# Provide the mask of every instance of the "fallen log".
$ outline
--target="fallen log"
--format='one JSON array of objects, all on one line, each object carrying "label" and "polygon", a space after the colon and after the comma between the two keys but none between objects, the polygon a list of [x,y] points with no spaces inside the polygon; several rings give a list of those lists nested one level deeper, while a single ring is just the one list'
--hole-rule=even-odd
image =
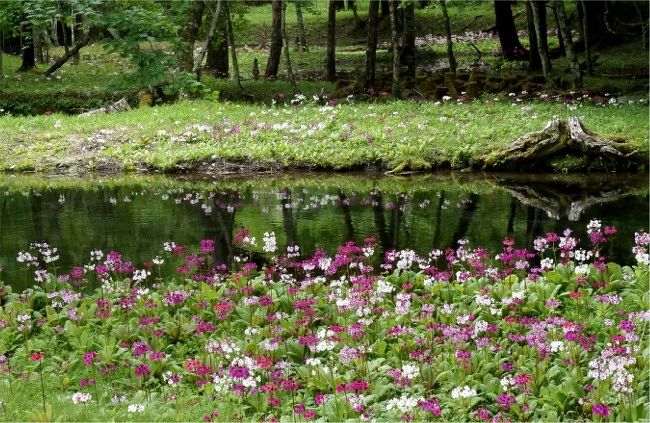
[{"label": "fallen log", "polygon": [[491,152],[479,158],[473,166],[487,170],[550,170],[554,168],[553,161],[568,158],[576,158],[576,164],[569,170],[603,170],[608,171],[631,170],[646,166],[648,161],[648,153],[640,150],[621,139],[608,139],[601,137],[585,128],[579,118],[571,117],[566,120],[552,119],[541,131],[525,134],[508,146]]},{"label": "fallen log", "polygon": [[80,114],[80,116],[89,116],[93,115],[111,113],[130,110],[130,106],[126,98],[123,98],[118,101],[112,104],[85,112]]}]

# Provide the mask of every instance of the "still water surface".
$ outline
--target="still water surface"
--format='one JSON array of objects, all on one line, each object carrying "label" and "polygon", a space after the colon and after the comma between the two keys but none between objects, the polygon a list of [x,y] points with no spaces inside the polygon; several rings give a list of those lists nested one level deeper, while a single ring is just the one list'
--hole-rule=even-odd
[{"label": "still water surface", "polygon": [[149,176],[81,179],[0,176],[0,264],[3,268],[0,280],[17,288],[32,284],[31,276],[22,270],[16,260],[17,252],[27,249],[30,242],[44,241],[58,248],[61,258],[56,264],[62,271],[88,262],[90,250],[119,251],[136,264],[157,256],[166,240],[196,247],[201,239],[215,239],[218,260],[229,262],[237,252],[232,242],[236,228],[249,228],[261,246],[264,231],[275,231],[280,248],[299,244],[304,255],[321,247],[330,253],[347,240],[363,241],[365,237],[376,236],[382,250],[409,248],[421,253],[454,245],[458,239],[467,238],[474,245],[498,251],[504,236],[511,236],[519,245],[530,247],[535,236],[548,232],[570,228],[584,236],[586,223],[595,218],[619,228],[619,233],[606,252],[611,259],[629,264],[634,260],[630,251],[634,232],[649,227],[647,176],[562,177],[531,175],[503,175],[475,176],[458,175],[399,177],[356,175],[339,176],[310,174],[275,177],[265,176],[249,179],[197,180]]}]

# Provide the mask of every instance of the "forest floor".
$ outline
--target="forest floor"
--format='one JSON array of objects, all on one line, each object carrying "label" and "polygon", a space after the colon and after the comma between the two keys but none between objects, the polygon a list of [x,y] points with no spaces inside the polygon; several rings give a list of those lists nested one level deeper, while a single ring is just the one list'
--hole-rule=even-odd
[{"label": "forest floor", "polygon": [[[37,73],[16,73],[21,61],[17,56],[4,55],[0,81],[0,114],[39,114],[47,112],[62,112],[74,114],[97,107],[125,96],[132,105],[137,104],[138,84],[128,76],[132,69],[129,60],[107,50],[103,44],[88,45],[81,52],[80,65],[66,64],[49,79]],[[322,44],[326,28],[324,2],[315,2],[314,9],[303,12],[309,51],[291,51],[292,66],[298,85],[293,88],[287,79],[284,58],[281,62],[279,75],[276,81],[254,81],[252,75],[253,61],[257,58],[262,74],[266,65],[270,28],[270,5],[263,5],[249,8],[246,14],[238,17],[235,25],[240,67],[246,101],[268,104],[280,93],[288,95],[324,92],[332,95],[340,86],[324,81],[324,67],[325,48]],[[494,14],[490,2],[469,5],[461,2],[451,4],[449,10],[455,42],[454,50],[461,71],[477,66],[491,74],[526,74],[527,61],[508,62],[499,56],[499,43],[497,35],[486,30],[494,26]],[[593,76],[585,76],[585,84],[591,94],[635,95],[648,93],[648,50],[640,47],[641,41],[632,40],[626,44],[598,50]],[[418,48],[417,73],[420,80],[447,66],[446,47],[439,7],[416,9],[416,31]],[[356,23],[350,10],[337,12],[337,71],[344,82],[354,80],[364,62],[366,30]],[[202,81],[205,88],[200,94],[207,98],[238,101],[244,99],[233,81],[213,78],[205,72]],[[389,48],[389,20],[383,19],[378,28],[377,76],[384,82],[390,79],[392,57]],[[562,57],[553,60],[555,80],[565,84],[568,79],[568,66]],[[294,40],[296,33],[295,14],[290,9],[287,13],[288,38]],[[526,29],[525,12],[515,7],[516,23],[521,30]],[[360,19],[366,19],[367,4],[360,0],[358,7]],[[549,44],[552,50],[558,48],[558,40],[551,29]],[[50,60],[63,54],[63,47],[51,49]],[[520,40],[526,48],[528,41],[525,31],[521,31]],[[432,99],[429,93],[423,92],[422,99]],[[171,98],[159,98],[159,102],[167,102]]]},{"label": "forest floor", "polygon": [[[219,174],[231,172],[300,169],[360,170],[370,168],[391,171],[445,169],[462,169],[472,166],[476,159],[489,151],[506,145],[525,133],[539,130],[553,117],[580,116],[586,126],[603,136],[624,137],[640,150],[648,151],[648,98],[618,97],[561,96],[553,97],[513,94],[508,96],[499,96],[464,102],[451,100],[439,102],[386,101],[379,95],[371,102],[314,100],[309,96],[288,98],[272,107],[198,100],[97,116],[73,116],[60,114],[0,118],[0,132],[3,138],[0,148],[0,170],[19,172],[31,171],[46,172],[132,171],[149,172],[201,172]],[[553,165],[555,171],[571,171],[572,162],[560,160]]]}]

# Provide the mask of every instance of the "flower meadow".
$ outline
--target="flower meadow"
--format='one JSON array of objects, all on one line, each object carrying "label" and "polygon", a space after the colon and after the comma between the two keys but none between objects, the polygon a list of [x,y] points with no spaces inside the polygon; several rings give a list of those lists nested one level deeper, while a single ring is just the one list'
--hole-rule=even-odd
[{"label": "flower meadow", "polygon": [[16,420],[348,421],[513,421],[562,420],[635,421],[648,419],[648,273],[650,234],[638,231],[634,240],[635,263],[625,266],[609,262],[603,254],[617,230],[594,219],[587,227],[588,239],[578,240],[571,230],[540,235],[531,246],[519,246],[505,237],[500,251],[488,251],[463,238],[454,246],[421,256],[410,250],[380,252],[376,239],[341,245],[333,256],[319,250],[307,255],[296,244],[281,249],[272,231],[258,240],[242,227],[233,235],[238,254],[229,266],[214,261],[218,244],[208,239],[193,247],[166,241],[159,255],[138,266],[116,251],[90,251],[87,263],[65,270],[57,266],[59,251],[46,243],[33,243],[16,258],[35,279],[34,287],[19,293],[4,285],[0,313],[0,419]]}]

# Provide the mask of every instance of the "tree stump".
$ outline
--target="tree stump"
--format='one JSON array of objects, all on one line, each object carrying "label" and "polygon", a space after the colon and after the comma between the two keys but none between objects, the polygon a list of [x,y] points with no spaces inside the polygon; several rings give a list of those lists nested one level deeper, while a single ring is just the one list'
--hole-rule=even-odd
[{"label": "tree stump", "polygon": [[489,170],[547,170],[554,169],[554,160],[575,160],[569,170],[633,170],[647,165],[649,153],[641,151],[623,140],[607,139],[599,136],[585,128],[578,117],[570,117],[565,121],[557,119],[552,120],[540,131],[523,135],[509,146],[492,152],[479,158],[474,166]]}]

